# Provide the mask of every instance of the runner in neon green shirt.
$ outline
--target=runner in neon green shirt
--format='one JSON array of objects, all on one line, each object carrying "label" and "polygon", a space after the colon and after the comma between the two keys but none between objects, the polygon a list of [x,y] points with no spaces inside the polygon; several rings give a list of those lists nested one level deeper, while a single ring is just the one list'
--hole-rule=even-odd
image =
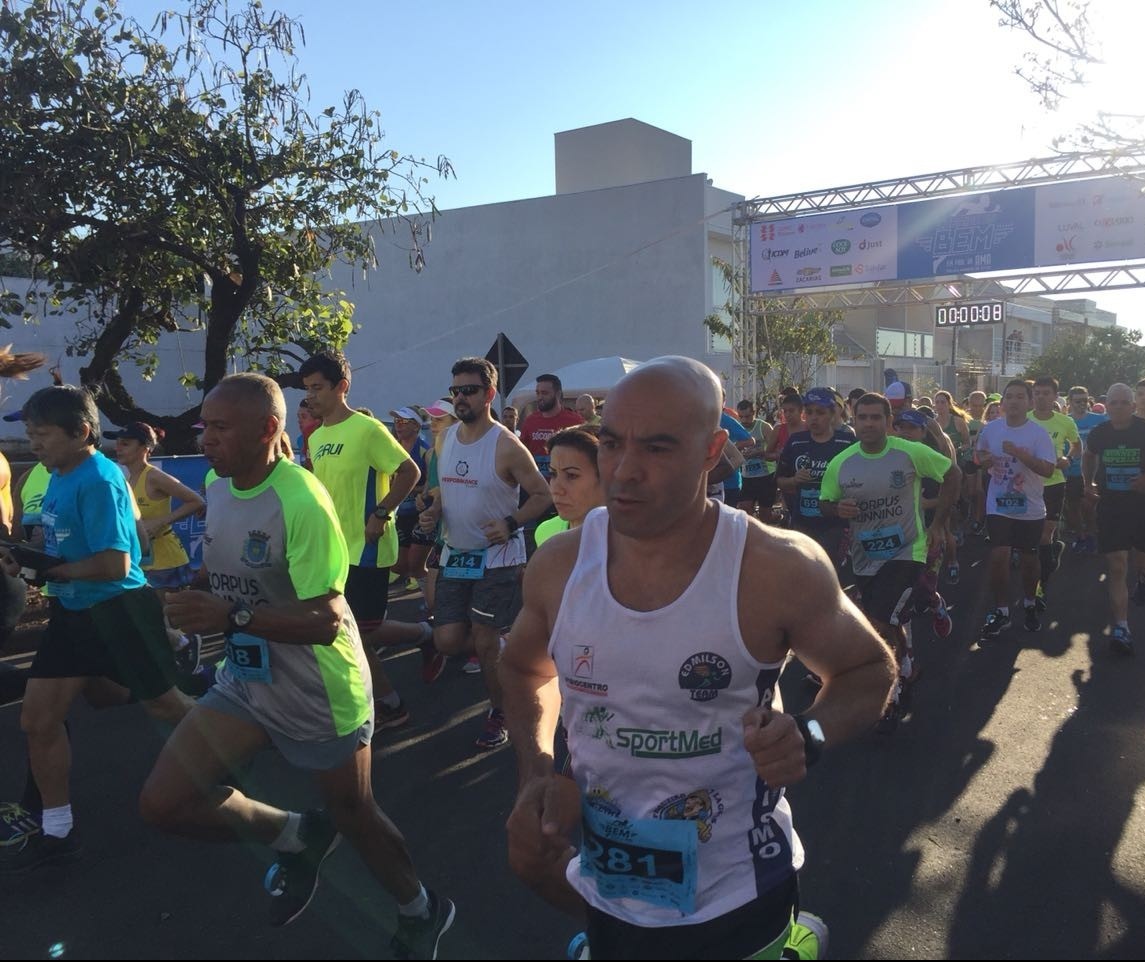
[{"label": "runner in neon green shirt", "polygon": [[[910,627],[913,589],[923,571],[929,545],[937,545],[945,535],[946,520],[960,488],[960,472],[951,460],[925,445],[887,434],[891,413],[890,403],[884,396],[871,393],[855,401],[855,429],[860,441],[835,456],[828,464],[820,486],[819,503],[823,514],[848,519],[852,533],[852,566],[862,597],[862,607],[875,629],[895,649],[901,677],[879,728],[884,732],[893,731],[898,722],[902,691],[916,676]],[[930,529],[924,528],[921,504],[921,482],[924,477],[942,482]],[[908,412],[922,419],[921,412]]]},{"label": "runner in neon green shirt", "polygon": [[330,493],[349,552],[349,568],[345,590],[346,599],[366,639],[366,652],[374,682],[379,729],[399,727],[409,721],[409,714],[372,649],[383,641],[370,635],[384,623],[388,602],[390,566],[397,560],[398,546],[394,511],[419,481],[420,471],[400,444],[378,420],[350,409],[347,400],[351,376],[350,366],[342,353],[326,351],[310,356],[299,368],[311,412],[323,422],[309,437],[308,446],[314,473]]},{"label": "runner in neon green shirt", "polygon": [[[311,474],[281,456],[277,441],[287,413],[281,390],[273,380],[254,373],[225,377],[202,404],[204,454],[223,480],[209,486],[204,556],[212,591],[187,590],[170,596],[166,614],[177,628],[201,634],[226,633],[228,657],[215,686],[200,700],[168,740],[143,791],[139,808],[147,821],[170,832],[219,841],[262,841],[280,855],[266,878],[272,925],[287,925],[305,910],[317,888],[320,866],[344,833],[379,882],[398,902],[398,925],[391,948],[398,957],[434,958],[439,939],[455,918],[453,902],[423,888],[399,831],[377,806],[370,781],[373,719],[369,672],[355,621],[341,593],[347,570],[346,548],[331,499]],[[218,783],[271,743],[293,766],[312,771],[327,808],[298,813],[277,809]]]}]

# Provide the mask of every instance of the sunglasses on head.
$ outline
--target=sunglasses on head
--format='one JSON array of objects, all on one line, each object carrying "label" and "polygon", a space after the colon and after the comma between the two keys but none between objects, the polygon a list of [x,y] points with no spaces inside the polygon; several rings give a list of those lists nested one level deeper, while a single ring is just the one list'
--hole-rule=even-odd
[{"label": "sunglasses on head", "polygon": [[479,394],[485,390],[483,386],[468,384],[470,385],[452,386],[448,388],[450,397],[455,398],[459,395],[470,397]]}]

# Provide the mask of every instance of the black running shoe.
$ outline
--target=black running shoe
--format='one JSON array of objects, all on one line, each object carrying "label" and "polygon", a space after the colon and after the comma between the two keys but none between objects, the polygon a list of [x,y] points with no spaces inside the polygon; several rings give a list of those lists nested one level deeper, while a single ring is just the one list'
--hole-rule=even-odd
[{"label": "black running shoe", "polygon": [[455,905],[449,898],[440,898],[431,890],[427,890],[429,915],[425,919],[399,915],[397,929],[391,941],[391,949],[396,959],[436,960],[440,937],[452,926],[455,916]]},{"label": "black running shoe", "polygon": [[1008,613],[1003,613],[1000,609],[996,609],[987,616],[981,632],[981,636],[983,640],[987,640],[997,638],[1001,632],[1010,628],[1012,623]]},{"label": "black running shoe", "polygon": [[1036,632],[1040,631],[1042,626],[1038,613],[1036,605],[1030,605],[1025,607],[1024,627],[1027,632]]},{"label": "black running shoe", "polygon": [[62,864],[75,861],[79,856],[81,850],[74,827],[65,838],[46,836],[40,831],[23,835],[19,841],[13,844],[0,848],[0,876],[21,874],[49,864]]},{"label": "black running shoe", "polygon": [[307,847],[298,853],[279,853],[278,861],[266,872],[264,887],[271,896],[270,909],[270,924],[276,927],[284,926],[295,920],[309,905],[317,889],[321,865],[342,840],[328,814],[322,810],[310,810],[303,814],[299,835]]},{"label": "black running shoe", "polygon": [[0,803],[0,849],[22,845],[27,836],[36,834],[41,831],[39,820],[18,803],[12,802]]},{"label": "black running shoe", "polygon": [[1123,655],[1133,655],[1134,651],[1132,638],[1127,628],[1117,625],[1111,630],[1110,639],[1111,648],[1115,653]]}]

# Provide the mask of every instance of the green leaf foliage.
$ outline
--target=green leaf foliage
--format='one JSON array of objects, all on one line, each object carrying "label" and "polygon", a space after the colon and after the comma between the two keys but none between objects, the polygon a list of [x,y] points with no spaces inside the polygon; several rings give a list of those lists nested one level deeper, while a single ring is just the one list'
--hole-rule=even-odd
[{"label": "green leaf foliage", "polygon": [[1132,386],[1145,375],[1145,347],[1140,344],[1142,332],[1122,327],[1105,328],[1085,328],[1074,334],[1056,338],[1026,369],[1023,376],[1030,379],[1045,375],[1057,377],[1062,394],[1074,386],[1084,386],[1096,396],[1103,395],[1112,383],[1126,383]]},{"label": "green leaf foliage", "polygon": [[[445,157],[430,165],[382,144],[382,124],[357,91],[348,91],[339,105],[312,111],[297,53],[304,43],[300,23],[255,1],[240,5],[216,0],[189,0],[182,11],[161,13],[149,29],[126,15],[115,0],[90,7],[81,0],[10,0],[0,11],[0,233],[6,253],[41,282],[23,308],[24,316],[74,310],[78,329],[69,351],[87,360],[80,374],[112,421],[148,418],[174,436],[197,420],[197,406],[173,419],[153,418],[128,395],[116,368],[124,361],[140,365],[146,376],[160,376],[154,346],[164,332],[205,330],[206,356],[202,373],[183,372],[181,381],[210,391],[237,357],[243,367],[275,373],[286,371],[312,347],[343,346],[353,329],[353,305],[345,293],[322,286],[336,260],[365,270],[377,265],[373,239],[359,224],[408,225],[411,245],[421,259],[422,220],[437,213],[422,191],[426,166],[447,177],[453,170]],[[2,310],[11,316],[14,301],[4,298]]]},{"label": "green leaf foliage", "polygon": [[740,324],[753,324],[757,354],[749,360],[754,364],[759,382],[773,395],[784,386],[795,386],[801,390],[814,385],[815,376],[823,365],[832,364],[838,359],[832,331],[844,319],[841,311],[799,310],[798,301],[794,310],[778,310],[765,298],[751,294],[746,274],[719,258],[713,258],[713,264],[721,271],[729,297],[722,310],[705,318],[703,323],[709,330],[734,342],[741,336]]}]

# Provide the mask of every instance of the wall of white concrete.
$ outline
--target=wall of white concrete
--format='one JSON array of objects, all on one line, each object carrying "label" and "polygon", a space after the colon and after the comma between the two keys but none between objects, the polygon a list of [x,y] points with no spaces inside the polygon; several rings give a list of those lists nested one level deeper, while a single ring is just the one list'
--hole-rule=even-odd
[{"label": "wall of white concrete", "polygon": [[426,250],[426,268],[418,275],[409,270],[400,234],[378,236],[381,267],[363,282],[347,270],[335,273],[332,284],[349,289],[360,328],[346,349],[356,373],[350,399],[380,411],[402,404],[429,402],[449,384],[451,364],[462,355],[484,355],[503,331],[531,363],[525,379],[573,362],[611,354],[642,360],[665,353],[687,354],[726,369],[727,356],[707,354],[707,332],[702,323],[712,304],[709,233],[730,232],[730,214],[716,214],[737,196],[709,188],[703,175],[449,211],[438,220]]},{"label": "wall of white concrete", "polygon": [[554,137],[555,155],[555,189],[557,194],[573,193],[691,175],[691,141],[670,132],[633,119],[626,119],[556,133]]}]

